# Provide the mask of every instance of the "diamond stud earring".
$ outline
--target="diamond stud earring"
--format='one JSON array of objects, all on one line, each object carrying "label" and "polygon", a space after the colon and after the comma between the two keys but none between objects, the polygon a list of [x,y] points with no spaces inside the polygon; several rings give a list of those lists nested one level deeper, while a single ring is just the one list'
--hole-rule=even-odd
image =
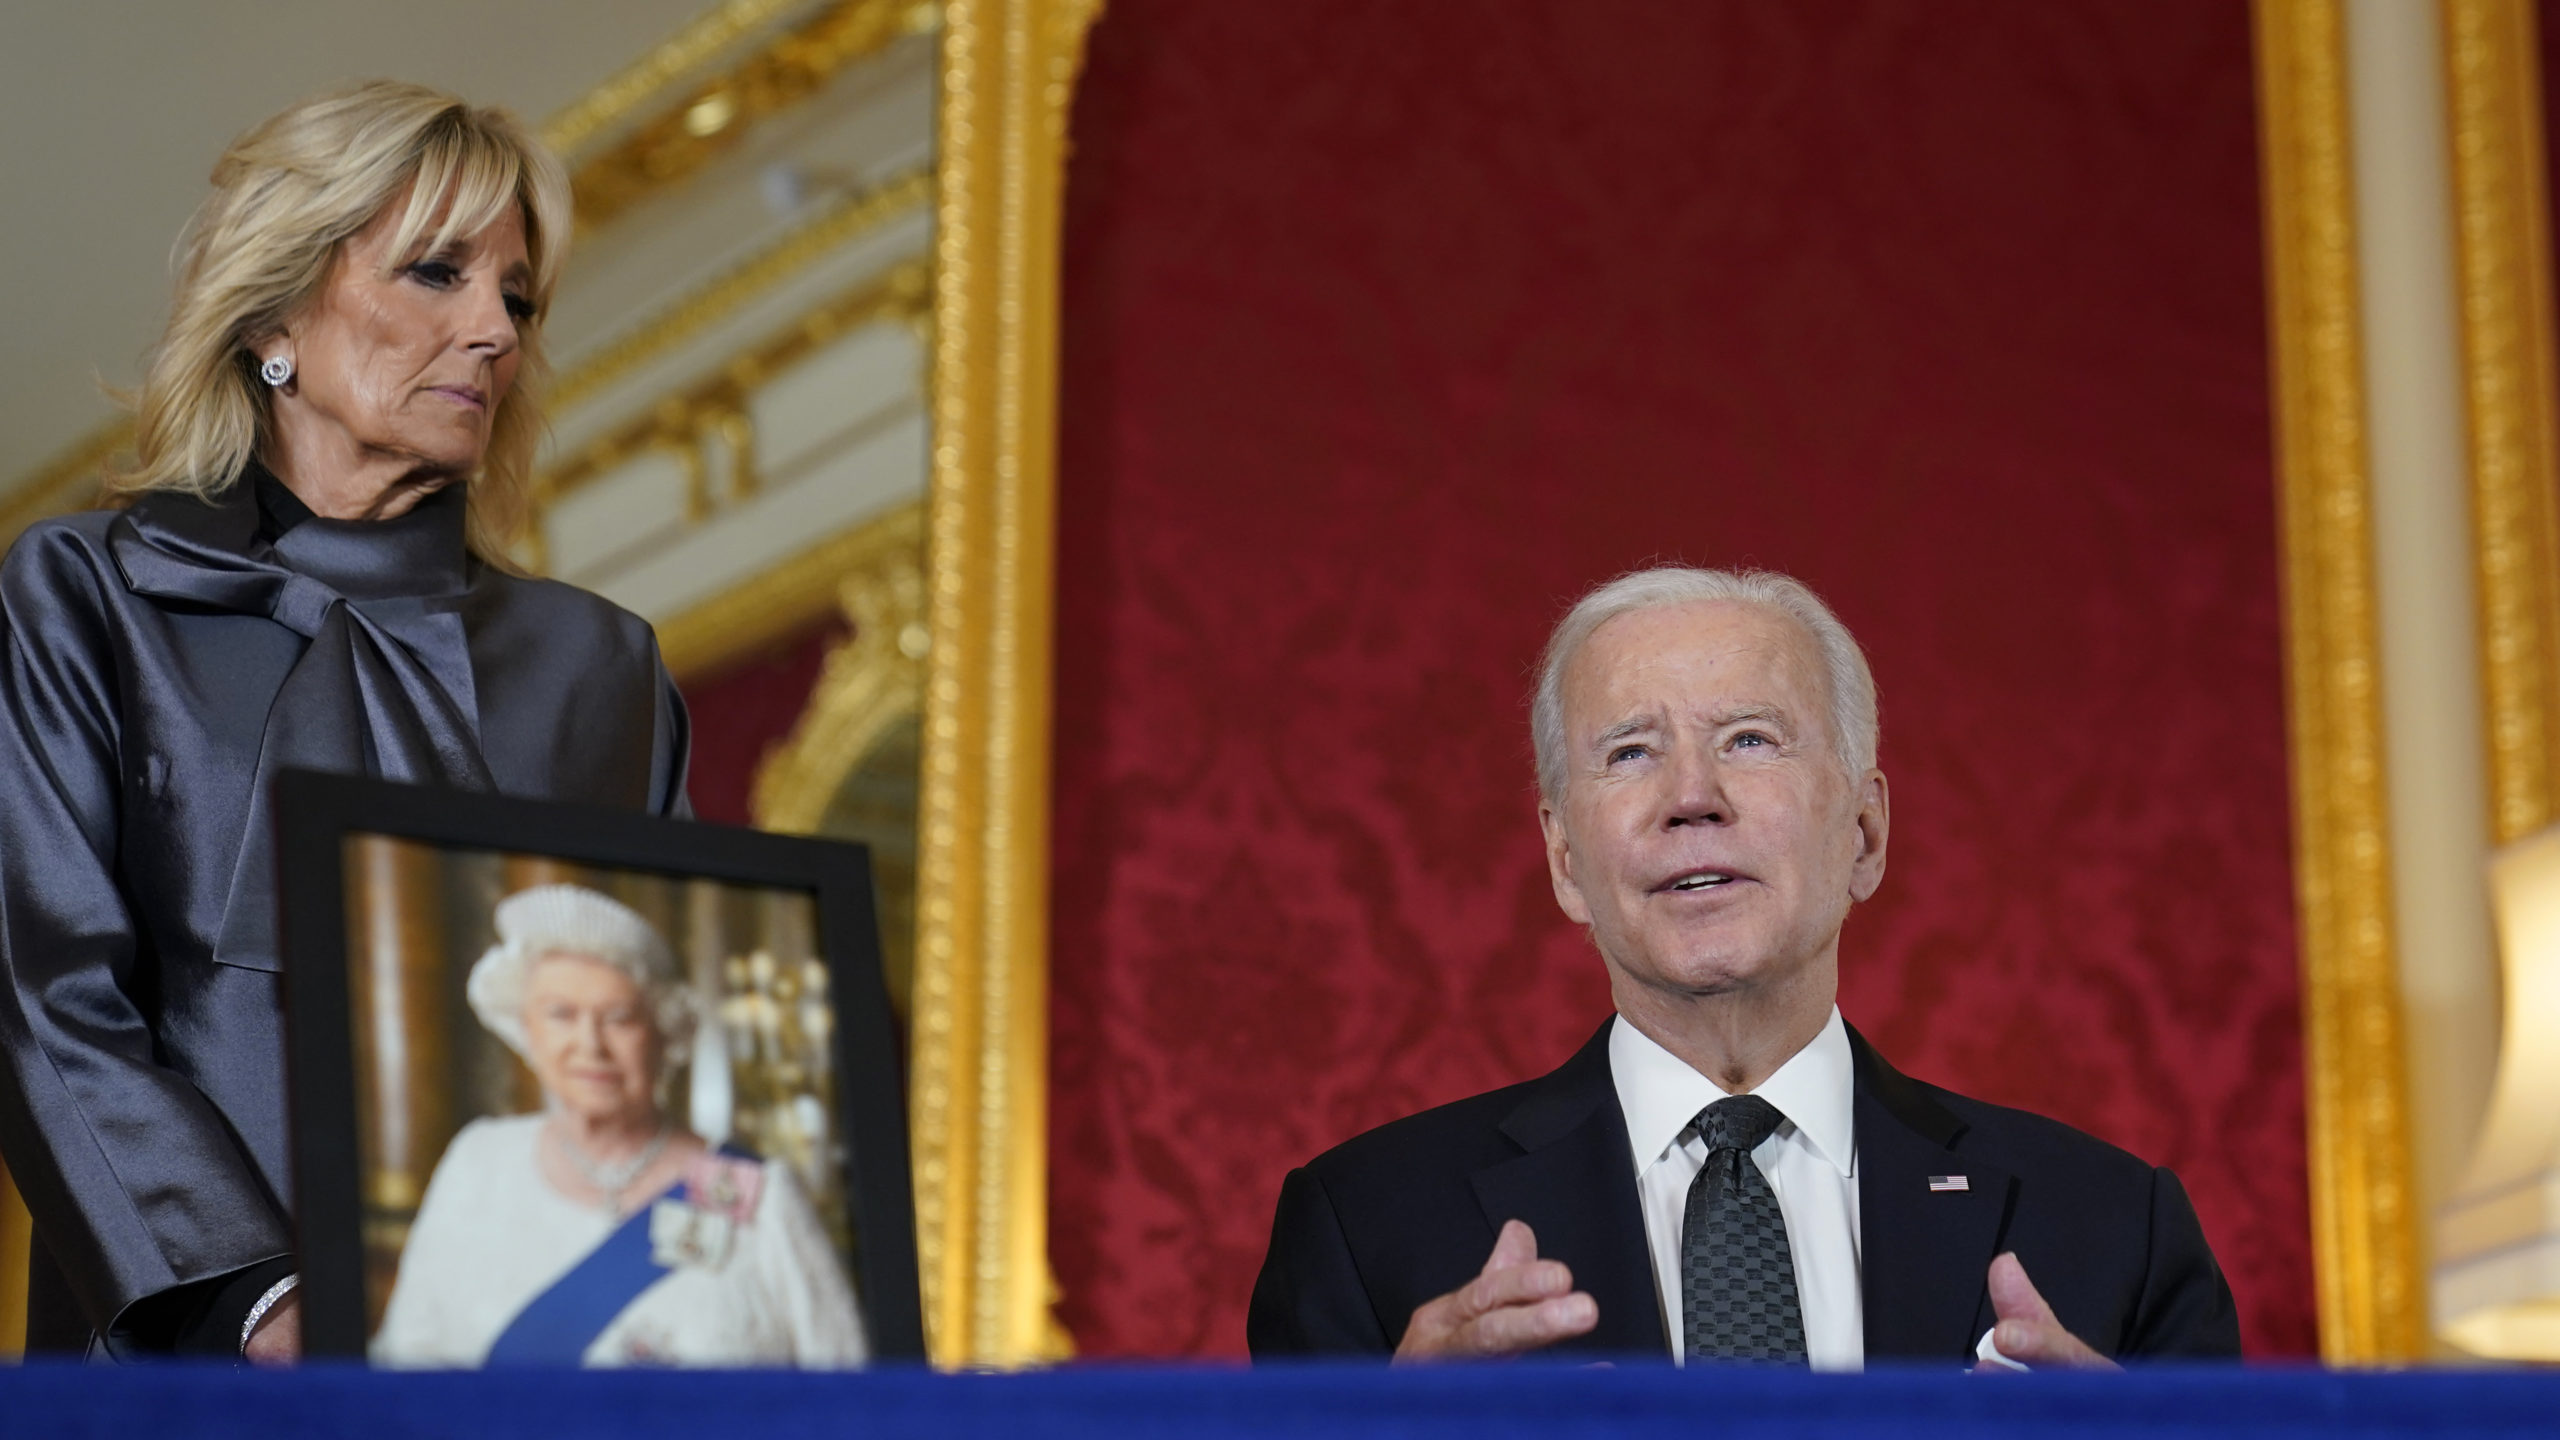
[{"label": "diamond stud earring", "polygon": [[293,377],[294,369],[291,359],[278,355],[265,360],[259,370],[260,377],[271,387],[281,387]]}]

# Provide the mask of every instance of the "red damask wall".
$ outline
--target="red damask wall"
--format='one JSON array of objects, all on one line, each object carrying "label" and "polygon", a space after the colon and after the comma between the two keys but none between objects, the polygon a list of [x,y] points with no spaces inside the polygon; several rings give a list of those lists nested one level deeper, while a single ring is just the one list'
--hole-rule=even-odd
[{"label": "red damask wall", "polygon": [[829,620],[755,652],[730,659],[711,672],[689,678],[681,687],[687,702],[692,742],[687,791],[698,818],[733,825],[750,825],[755,772],[770,749],[786,740],[808,703],[828,651],[847,632],[841,622]]},{"label": "red damask wall", "polygon": [[[2546,204],[2560,197],[2560,0],[2539,0],[2533,7],[2538,42],[2538,76],[2541,86],[2546,195]],[[2554,225],[2548,234],[2560,242],[2560,225]],[[2555,256],[2555,263],[2560,265],[2560,256]]]},{"label": "red damask wall", "polygon": [[1547,625],[1578,590],[1657,556],[1791,570],[1829,596],[1874,655],[1895,805],[1891,874],[1845,937],[1843,1009],[1906,1070],[1989,1099],[2040,1108],[2180,1170],[2239,1294],[2253,1354],[2313,1352],[2248,6],[2236,1],[1514,0],[1501,4],[1111,0],[1076,100],[1065,242],[1056,844],[1053,1245],[1065,1319],[1088,1355],[1233,1355],[1283,1170],[1369,1125],[1554,1066],[1608,1011],[1599,963],[1552,906],[1535,836],[1525,733],[1526,673]]}]

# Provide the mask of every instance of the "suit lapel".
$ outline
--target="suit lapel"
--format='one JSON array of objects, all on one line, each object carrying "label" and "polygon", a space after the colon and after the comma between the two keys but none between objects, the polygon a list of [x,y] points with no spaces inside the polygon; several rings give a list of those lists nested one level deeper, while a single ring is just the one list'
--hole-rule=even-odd
[{"label": "suit lapel", "polygon": [[1661,1356],[1669,1354],[1636,1187],[1633,1158],[1608,1061],[1606,1024],[1566,1065],[1538,1082],[1499,1126],[1525,1153],[1475,1172],[1471,1180],[1486,1217],[1496,1231],[1507,1219],[1521,1219],[1535,1231],[1542,1257],[1562,1260],[1571,1270],[1577,1287],[1594,1297],[1599,1325],[1572,1348]]},{"label": "suit lapel", "polygon": [[[2015,1202],[2016,1177],[1959,1150],[1967,1123],[1885,1062],[1852,1027],[1849,1033],[1854,1057],[1865,1350],[1868,1360],[1899,1358],[1964,1361],[1993,1322],[1986,1282],[1987,1266],[1997,1253]],[[1931,1189],[1931,1181],[1961,1177],[1965,1189]]]}]

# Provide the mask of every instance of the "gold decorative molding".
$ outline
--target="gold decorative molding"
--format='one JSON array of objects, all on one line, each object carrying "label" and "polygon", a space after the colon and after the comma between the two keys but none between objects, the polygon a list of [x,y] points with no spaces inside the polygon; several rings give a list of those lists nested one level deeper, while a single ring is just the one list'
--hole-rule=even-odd
[{"label": "gold decorative molding", "polygon": [[[929,314],[932,272],[923,261],[909,261],[820,304],[687,385],[657,397],[646,412],[537,472],[531,487],[532,522],[520,540],[516,558],[537,572],[549,569],[551,516],[563,501],[643,454],[654,452],[674,457],[686,478],[681,530],[701,526],[726,508],[757,495],[768,478],[761,460],[750,401],[765,385],[852,331],[885,321],[923,327]],[[589,563],[581,572],[590,581],[615,566],[632,563],[667,540],[665,530]],[[916,411],[911,401],[886,407],[836,439],[839,445],[865,438],[881,425]],[[714,485],[715,456],[723,485]]]},{"label": "gold decorative molding", "polygon": [[929,1350],[942,1365],[1017,1366],[1062,1353],[1046,1262],[1046,948],[1057,295],[1065,131],[1069,101],[1099,0],[950,0],[943,34],[929,574],[930,632],[920,800],[918,966],[913,1054],[917,1212]]},{"label": "gold decorative molding", "polygon": [[691,177],[742,140],[758,124],[793,107],[820,90],[851,65],[882,50],[899,38],[931,31],[940,22],[940,6],[928,0],[840,0],[767,43],[722,74],[704,81],[607,148],[577,166],[572,175],[579,227],[603,226],[648,196]]},{"label": "gold decorative molding", "polygon": [[540,132],[545,142],[564,157],[571,157],[632,115],[662,99],[666,92],[772,21],[809,0],[725,0],[544,123]]},{"label": "gold decorative molding", "polygon": [[[847,578],[872,573],[909,540],[920,558],[923,546],[921,505],[909,502],[784,561],[655,627],[667,669],[681,682],[696,679],[803,630],[844,607]],[[759,800],[758,823],[771,828],[803,828],[767,820]]]},{"label": "gold decorative molding", "polygon": [[555,414],[580,403],[617,380],[730,317],[761,296],[862,235],[923,207],[934,193],[931,169],[918,169],[838,199],[780,237],[632,325],[602,347],[568,367],[551,388],[545,402]]},{"label": "gold decorative molding", "polygon": [[919,501],[898,506],[824,547],[832,564],[834,606],[852,626],[852,633],[828,653],[811,700],[790,735],[764,759],[755,778],[751,810],[759,827],[790,833],[811,833],[818,827],[846,777],[892,724],[920,710],[931,634],[925,624],[924,505]]},{"label": "gold decorative molding", "polygon": [[2483,693],[2489,768],[2491,844],[2503,845],[2560,820],[2560,515],[2560,441],[2556,441],[2551,255],[2536,7],[2530,0],[2442,0],[2451,142]]},{"label": "gold decorative molding", "polygon": [[774,377],[853,330],[884,321],[921,324],[930,311],[932,273],[921,261],[902,264],[809,310],[786,327],[732,357],[708,377],[660,398],[644,416],[604,435],[541,471],[532,485],[537,515],[642,451],[657,448],[697,450],[705,434],[719,430],[740,413],[749,395]]},{"label": "gold decorative molding", "polygon": [[2371,512],[2342,0],[2257,0],[2254,6],[2277,447],[2297,893],[2301,934],[2306,1100],[2313,1251],[2323,1357],[2335,1364],[2415,1360],[2425,1349],[2395,963]]}]

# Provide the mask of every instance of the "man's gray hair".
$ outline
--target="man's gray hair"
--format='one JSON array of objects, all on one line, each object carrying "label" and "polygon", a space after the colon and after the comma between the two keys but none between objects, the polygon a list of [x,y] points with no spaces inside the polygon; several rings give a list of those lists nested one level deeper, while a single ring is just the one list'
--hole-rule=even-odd
[{"label": "man's gray hair", "polygon": [[1583,643],[1607,621],[1634,611],[1704,602],[1728,602],[1760,606],[1794,619],[1815,640],[1829,684],[1831,737],[1838,757],[1853,777],[1874,766],[1880,731],[1875,686],[1863,652],[1847,628],[1809,587],[1789,576],[1761,570],[1726,570],[1666,565],[1631,572],[1605,583],[1582,597],[1557,624],[1545,648],[1532,708],[1532,735],[1541,796],[1552,803],[1562,796],[1568,771],[1561,688],[1564,672]]}]

